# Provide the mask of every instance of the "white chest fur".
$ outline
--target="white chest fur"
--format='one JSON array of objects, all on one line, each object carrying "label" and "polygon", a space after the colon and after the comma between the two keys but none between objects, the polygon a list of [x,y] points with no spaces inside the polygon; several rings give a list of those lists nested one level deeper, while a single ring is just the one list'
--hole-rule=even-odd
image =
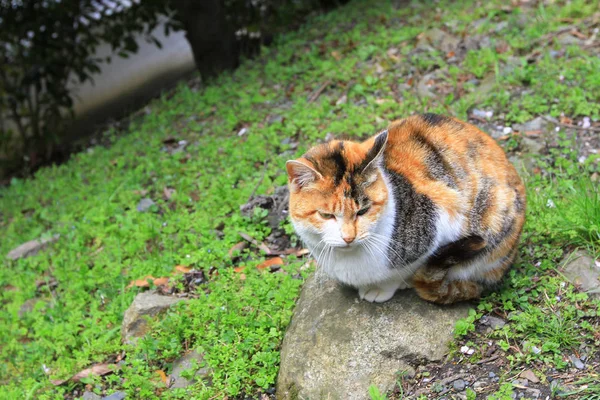
[{"label": "white chest fur", "polygon": [[384,175],[388,191],[388,200],[381,215],[367,237],[360,241],[357,245],[347,248],[334,247],[329,245],[332,235],[339,235],[333,226],[321,233],[311,226],[294,221],[295,229],[316,259],[318,267],[329,276],[351,286],[362,287],[381,284],[390,281],[396,282],[398,287],[408,287],[413,274],[439,247],[456,240],[460,238],[463,227],[463,216],[452,218],[443,210],[437,209],[436,233],[430,249],[415,261],[408,265],[392,267],[390,260],[390,243],[395,240],[393,236],[397,205],[391,189],[389,179]]}]

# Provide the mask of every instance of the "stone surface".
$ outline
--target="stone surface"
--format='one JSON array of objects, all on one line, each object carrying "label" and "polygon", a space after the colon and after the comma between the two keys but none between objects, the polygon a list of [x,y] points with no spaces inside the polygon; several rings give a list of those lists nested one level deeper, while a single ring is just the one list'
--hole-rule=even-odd
[{"label": "stone surface", "polygon": [[121,330],[122,337],[124,342],[130,344],[134,342],[139,337],[144,335],[147,330],[147,323],[145,316],[154,317],[164,312],[173,305],[186,299],[160,295],[153,290],[138,294],[130,306],[125,312]]},{"label": "stone surface", "polygon": [[540,154],[540,153],[544,147],[544,144],[539,141],[526,137],[521,137],[520,142],[521,151],[527,153],[527,155],[536,154]]},{"label": "stone surface", "polygon": [[533,383],[539,383],[540,381],[538,377],[534,374],[534,372],[528,369],[520,373],[520,377],[523,378],[524,378]]},{"label": "stone surface", "polygon": [[479,83],[480,84],[473,89],[473,94],[476,99],[480,99],[488,94],[495,88],[496,84],[496,79],[495,75],[491,74],[484,77]]},{"label": "stone surface", "polygon": [[592,257],[584,251],[579,250],[567,257],[565,266],[563,268],[563,272],[566,278],[572,283],[580,287],[583,291],[587,292],[590,296],[600,297],[600,267]]},{"label": "stone surface", "polygon": [[506,323],[503,319],[491,316],[484,316],[482,319],[482,324],[490,326],[493,329],[501,329],[504,325],[505,327]]},{"label": "stone surface", "polygon": [[383,393],[391,390],[396,380],[396,372],[410,370],[418,364],[441,359],[447,351],[447,343],[451,340],[455,322],[459,319],[467,316],[470,307],[467,303],[444,308],[422,301],[412,290],[398,292],[393,299],[385,303],[377,304],[359,301],[356,290],[344,287],[330,280],[317,280],[313,275],[305,283],[290,326],[285,337],[281,354],[281,364],[277,385],[278,399],[340,399],[347,400],[368,399],[368,387],[373,384]]},{"label": "stone surface", "polygon": [[108,396],[102,398],[102,400],[122,400],[126,398],[126,394],[127,393],[118,391]]},{"label": "stone surface", "polygon": [[583,363],[579,358],[574,355],[570,355],[570,360],[572,363],[577,369],[581,370],[585,369],[585,365]]},{"label": "stone surface", "polygon": [[459,379],[453,382],[453,388],[458,391],[461,391],[465,389],[466,385],[465,381],[461,379]]},{"label": "stone surface", "polygon": [[577,45],[581,45],[582,41],[578,38],[574,36],[569,33],[565,33],[560,35],[556,38],[556,40],[560,45],[564,46]]},{"label": "stone surface", "polygon": [[152,199],[148,198],[144,198],[139,201],[139,202],[136,208],[138,212],[145,212],[149,210],[155,203]]},{"label": "stone surface", "polygon": [[[181,358],[174,362],[171,377],[171,384],[170,388],[185,388],[194,384],[195,380],[191,380],[185,378],[181,376],[182,372],[193,367],[193,360],[195,360],[197,365],[202,365],[203,355],[194,350]],[[195,374],[195,379],[203,379],[209,377],[210,371],[208,368],[200,368]]]},{"label": "stone surface", "polygon": [[80,398],[83,400],[100,400],[101,398],[102,397],[92,392],[86,391],[82,394],[84,395]]},{"label": "stone surface", "polygon": [[26,258],[34,255],[46,247],[50,244],[57,241],[61,237],[57,234],[49,238],[32,240],[22,244],[9,252],[6,257],[12,260],[17,260],[22,258]]},{"label": "stone surface", "polygon": [[544,131],[548,129],[549,122],[542,117],[538,117],[522,124],[516,124],[512,126],[515,131],[523,132],[536,131],[540,130]]}]

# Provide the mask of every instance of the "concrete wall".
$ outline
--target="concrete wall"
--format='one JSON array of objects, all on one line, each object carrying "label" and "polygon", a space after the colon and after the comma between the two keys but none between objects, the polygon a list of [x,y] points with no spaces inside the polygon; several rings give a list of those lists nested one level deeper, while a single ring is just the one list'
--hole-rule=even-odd
[{"label": "concrete wall", "polygon": [[[173,85],[179,80],[189,75],[195,70],[195,66],[192,52],[183,32],[171,32],[169,36],[164,35],[163,26],[158,26],[154,34],[162,44],[162,50],[143,39],[138,40],[139,48],[138,52],[128,58],[113,56],[111,64],[102,64],[102,73],[94,76],[94,82],[87,82],[80,86],[71,87],[75,97],[75,110],[76,120],[71,130],[75,136],[84,136],[94,127],[110,118],[119,118],[138,108],[144,103],[164,89]],[[98,56],[104,57],[110,54],[110,45],[102,45],[97,52]]]}]

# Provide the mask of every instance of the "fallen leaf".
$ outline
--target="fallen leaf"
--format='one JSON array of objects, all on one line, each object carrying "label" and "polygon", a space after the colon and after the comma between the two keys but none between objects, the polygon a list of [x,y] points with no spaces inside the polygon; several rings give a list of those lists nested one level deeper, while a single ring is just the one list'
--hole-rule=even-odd
[{"label": "fallen leaf", "polygon": [[335,103],[336,106],[340,106],[339,105],[347,102],[347,95],[342,95]]},{"label": "fallen leaf", "polygon": [[242,232],[238,232],[239,235],[245,240],[251,243],[262,250],[268,255],[270,255],[271,251],[268,246],[264,243],[263,242],[259,242],[255,239],[248,235]]},{"label": "fallen leaf", "polygon": [[189,273],[192,269],[193,268],[181,265],[177,265],[175,268],[175,271],[178,272],[185,273]]},{"label": "fallen leaf", "polygon": [[584,40],[588,39],[588,37],[575,29],[571,31],[571,34],[576,37],[580,39]]},{"label": "fallen leaf", "polygon": [[126,288],[127,289],[128,289],[135,286],[136,287],[149,287],[150,285],[149,281],[153,281],[151,282],[156,286],[160,286],[165,285],[169,282],[169,277],[164,277],[156,278],[151,275],[148,275],[141,279],[133,280],[132,280]]},{"label": "fallen leaf", "polygon": [[234,258],[233,257],[236,252],[241,253],[248,245],[249,244],[245,241],[243,241],[237,243],[229,249],[228,254],[230,258]]},{"label": "fallen leaf", "polygon": [[560,119],[560,123],[570,125],[573,123],[572,119],[569,118],[565,116],[561,116]]},{"label": "fallen leaf", "polygon": [[169,382],[168,378],[166,374],[163,370],[157,370],[156,372],[159,376],[161,380],[165,385],[169,386],[168,383]]},{"label": "fallen leaf", "polygon": [[446,54],[446,58],[451,58],[455,56],[455,52],[454,51],[450,51]]},{"label": "fallen leaf", "polygon": [[275,257],[273,258],[267,259],[267,260],[257,266],[257,268],[261,270],[264,269],[271,267],[271,266],[282,265],[284,264],[283,259],[280,257]]},{"label": "fallen leaf", "polygon": [[540,136],[539,135],[543,132],[540,130],[533,130],[531,131],[526,131],[524,132],[525,136],[534,137]]},{"label": "fallen leaf", "polygon": [[394,55],[398,53],[398,50],[399,49],[391,47],[393,48],[389,48],[386,53],[387,53],[388,56],[390,56]]},{"label": "fallen leaf", "polygon": [[155,286],[160,286],[165,285],[169,282],[169,278],[167,277],[162,277],[154,280],[153,282]]},{"label": "fallen leaf", "polygon": [[149,287],[150,285],[148,281],[149,280],[155,281],[153,280],[157,279],[152,276],[153,275],[148,275],[141,279],[133,280],[132,280],[128,286],[125,288],[130,288],[134,286],[139,287]]},{"label": "fallen leaf", "polygon": [[342,59],[342,55],[337,51],[333,51],[332,50],[331,55],[335,60],[340,61]]},{"label": "fallen leaf", "polygon": [[375,103],[379,105],[384,104],[389,102],[393,102],[394,101],[390,99],[380,98],[375,100]]},{"label": "fallen leaf", "polygon": [[74,382],[78,382],[82,379],[87,377],[93,375],[103,376],[113,372],[116,367],[116,364],[97,364],[89,368],[85,369],[74,375],[70,378],[65,380],[51,380],[51,383],[56,386],[59,386],[66,382],[70,381]]},{"label": "fallen leaf", "polygon": [[399,60],[401,59],[397,56],[398,50],[398,49],[394,48],[389,48],[386,53],[389,58],[395,62],[401,61]]},{"label": "fallen leaf", "polygon": [[520,377],[523,378],[524,378],[533,383],[539,383],[540,381],[538,377],[534,374],[534,372],[528,369],[528,370],[523,371],[520,373]]},{"label": "fallen leaf", "polygon": [[189,193],[190,197],[194,202],[198,202],[200,199],[200,197],[198,191],[193,191]]},{"label": "fallen leaf", "polygon": [[240,280],[244,281],[245,279],[246,281],[246,275],[242,273],[241,275],[240,273]]},{"label": "fallen leaf", "polygon": [[498,54],[502,54],[508,51],[509,47],[507,43],[505,42],[501,42],[503,43],[498,44],[495,49]]},{"label": "fallen leaf", "polygon": [[172,196],[175,192],[175,189],[170,188],[166,187],[163,189],[163,193],[164,195],[166,200],[170,200]]},{"label": "fallen leaf", "polygon": [[300,257],[308,254],[311,252],[308,249],[304,248],[297,251],[296,251],[295,255],[298,257]]},{"label": "fallen leaf", "polygon": [[103,251],[104,247],[102,246],[98,248],[91,253],[89,254],[92,256],[96,256],[98,254]]},{"label": "fallen leaf", "polygon": [[234,272],[239,273],[245,270],[246,267],[245,266],[242,266],[234,268]]}]

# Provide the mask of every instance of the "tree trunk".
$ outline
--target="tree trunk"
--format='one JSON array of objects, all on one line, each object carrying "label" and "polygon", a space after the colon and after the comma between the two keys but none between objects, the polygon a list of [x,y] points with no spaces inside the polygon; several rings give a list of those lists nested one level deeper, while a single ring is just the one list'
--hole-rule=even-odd
[{"label": "tree trunk", "polygon": [[221,0],[172,0],[177,13],[177,19],[182,23],[186,33],[186,37],[192,48],[196,65],[203,79],[215,77],[220,71],[237,68],[239,61],[239,53],[233,28],[226,20],[224,7]]}]

